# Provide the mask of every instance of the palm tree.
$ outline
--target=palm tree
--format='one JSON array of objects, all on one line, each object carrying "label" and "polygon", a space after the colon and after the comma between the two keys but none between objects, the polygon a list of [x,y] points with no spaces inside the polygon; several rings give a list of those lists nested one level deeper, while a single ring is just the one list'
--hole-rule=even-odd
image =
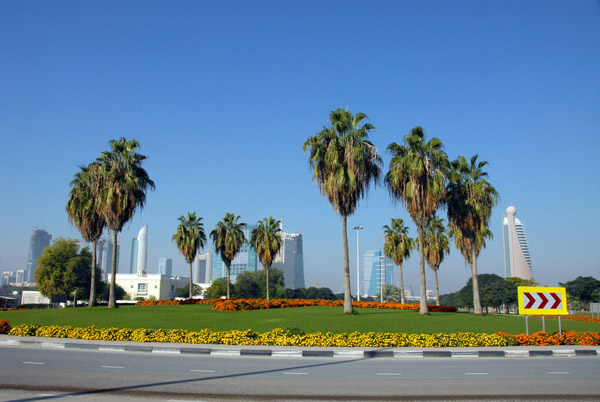
[{"label": "palm tree", "polygon": [[141,166],[146,156],[135,152],[141,146],[135,138],[129,141],[122,137],[118,140],[110,140],[111,150],[103,152],[97,161],[100,167],[99,173],[102,179],[102,185],[99,195],[99,211],[109,229],[113,231],[113,246],[110,290],[108,308],[116,307],[114,290],[116,271],[117,245],[117,234],[121,231],[124,224],[132,218],[138,208],[143,208],[146,200],[146,190],[155,188],[154,182],[150,179],[147,172]]},{"label": "palm tree", "polygon": [[192,265],[198,250],[204,246],[204,242],[207,240],[202,221],[203,217],[196,217],[195,212],[188,212],[187,218],[183,215],[178,218],[180,222],[177,228],[177,232],[171,237],[176,243],[179,250],[182,254],[189,265],[189,299],[192,299],[193,293]]},{"label": "palm tree", "polygon": [[401,290],[397,287],[391,284],[386,284],[382,285],[381,289],[376,293],[375,300],[383,302],[401,302],[402,304],[401,299],[403,298],[401,294]]},{"label": "palm tree", "polygon": [[436,305],[440,305],[439,292],[438,270],[445,256],[449,254],[449,240],[446,234],[446,229],[444,225],[444,220],[434,215],[431,219],[428,226],[424,229],[424,252],[426,260],[430,267],[434,271],[436,286]]},{"label": "palm tree", "polygon": [[488,229],[493,207],[497,204],[499,196],[494,187],[486,179],[487,173],[482,170],[489,163],[485,161],[477,162],[478,155],[474,155],[469,162],[463,155],[453,162],[447,189],[447,211],[451,236],[455,238],[455,244],[457,248],[471,267],[473,282],[473,301],[475,314],[482,314],[477,273],[477,258],[481,249],[485,247],[485,238],[492,238],[492,232]]},{"label": "palm tree", "polygon": [[220,255],[227,268],[227,298],[230,298],[230,269],[232,261],[240,250],[243,244],[248,243],[243,231],[248,226],[244,223],[238,223],[240,216],[236,216],[232,213],[227,213],[223,220],[223,221],[218,222],[215,228],[210,234],[211,237],[214,243],[216,252]]},{"label": "palm tree", "polygon": [[96,272],[97,242],[102,234],[105,224],[98,211],[97,205],[98,201],[99,182],[97,164],[92,163],[88,167],[80,166],[80,171],[75,174],[73,179],[70,184],[71,188],[66,206],[69,222],[73,225],[77,227],[85,241],[92,244],[92,263],[90,293],[88,305],[91,307],[96,305]]},{"label": "palm tree", "polygon": [[428,314],[426,291],[425,262],[423,244],[423,233],[431,218],[443,202],[445,194],[446,171],[448,164],[448,159],[443,149],[443,143],[439,138],[433,138],[426,143],[424,128],[415,126],[403,139],[404,146],[393,143],[387,146],[392,155],[389,171],[385,177],[385,182],[391,195],[394,200],[399,200],[406,208],[413,221],[417,226],[420,262],[421,287],[420,314]]},{"label": "palm tree", "polygon": [[266,298],[270,299],[269,290],[269,270],[273,262],[281,247],[281,237],[280,220],[276,221],[272,216],[259,221],[256,228],[252,230],[250,243],[256,251],[263,266],[266,272]]},{"label": "palm tree", "polygon": [[412,249],[414,249],[415,245],[414,239],[408,236],[408,227],[404,225],[403,219],[398,218],[396,219],[392,218],[391,220],[392,226],[385,225],[383,226],[385,238],[384,243],[384,252],[387,257],[393,260],[395,264],[399,267],[400,275],[400,303],[405,304],[404,288],[403,283],[403,275],[402,264],[405,258],[409,258]]},{"label": "palm tree", "polygon": [[317,134],[307,139],[303,146],[304,152],[310,151],[309,163],[313,171],[313,178],[318,186],[321,193],[327,196],[335,211],[342,217],[344,257],[344,286],[345,290],[344,313],[353,313],[351,294],[347,231],[347,217],[353,214],[358,204],[359,199],[365,197],[371,183],[377,184],[380,178],[382,161],[375,147],[368,139],[368,134],[374,127],[368,123],[361,124],[363,120],[368,118],[366,114],[360,113],[354,115],[346,110],[338,109],[331,112],[329,116],[331,127],[325,127]]}]

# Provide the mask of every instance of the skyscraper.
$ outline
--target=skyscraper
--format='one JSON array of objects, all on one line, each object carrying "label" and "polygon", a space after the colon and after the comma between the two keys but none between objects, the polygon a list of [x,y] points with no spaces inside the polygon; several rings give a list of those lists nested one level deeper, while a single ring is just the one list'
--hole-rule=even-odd
[{"label": "skyscraper", "polygon": [[30,246],[28,258],[27,273],[27,282],[34,283],[34,273],[37,266],[37,262],[38,258],[42,255],[44,249],[50,246],[50,242],[52,238],[52,236],[44,230],[36,229],[31,232],[30,242]]},{"label": "skyscraper", "polygon": [[130,264],[129,273],[132,274],[136,274],[137,270],[137,263],[138,243],[137,238],[132,238],[132,242],[130,260]]},{"label": "skyscraper", "polygon": [[294,289],[304,288],[305,284],[303,264],[303,251],[302,234],[281,232],[281,247],[279,252],[276,256],[273,263],[273,267],[283,271],[285,288]]},{"label": "skyscraper", "polygon": [[172,274],[172,260],[169,258],[159,258],[158,263],[158,273],[162,275],[166,275],[171,276]]},{"label": "skyscraper", "polygon": [[213,251],[209,250],[206,253],[198,254],[196,256],[193,267],[193,275],[192,277],[193,283],[210,283],[212,274]]},{"label": "skyscraper", "polygon": [[143,275],[147,273],[147,253],[148,231],[148,226],[146,225],[139,230],[137,238],[137,247],[136,270],[136,275]]},{"label": "skyscraper", "polygon": [[[112,271],[112,256],[113,252],[112,231],[108,230],[106,238],[101,238],[98,242],[97,248],[98,250],[98,266],[101,268],[103,280],[107,281]],[[117,244],[117,251],[115,272],[119,272],[118,268],[119,264],[120,245]]]},{"label": "skyscraper", "polygon": [[364,256],[363,291],[366,292],[366,296],[374,296],[379,292],[382,285],[387,283],[392,284],[393,282],[393,264],[391,260],[383,256],[381,250],[368,250]]},{"label": "skyscraper", "polygon": [[516,277],[529,280],[533,280],[532,268],[530,255],[524,228],[520,220],[515,217],[517,210],[514,206],[509,206],[506,211],[506,215],[502,214],[504,252],[505,268],[505,277]]}]

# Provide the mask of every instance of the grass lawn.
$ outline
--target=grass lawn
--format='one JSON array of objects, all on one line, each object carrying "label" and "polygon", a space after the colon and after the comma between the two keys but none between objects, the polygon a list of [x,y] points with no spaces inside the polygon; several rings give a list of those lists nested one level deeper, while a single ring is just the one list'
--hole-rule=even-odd
[{"label": "grass lawn", "polygon": [[[117,309],[109,309],[105,307],[87,308],[88,307],[41,310],[9,311],[0,312],[0,319],[7,319],[12,326],[23,324],[58,325],[78,327],[85,327],[93,325],[99,328],[117,327],[118,328],[183,329],[194,331],[205,329],[216,331],[252,329],[257,332],[266,332],[276,328],[299,328],[307,332],[331,332],[336,333],[355,332],[453,333],[458,332],[493,333],[499,331],[516,334],[525,332],[525,318],[520,316],[488,315],[479,317],[468,313],[432,313],[428,316],[420,316],[418,311],[411,311],[357,308],[358,315],[343,315],[343,308],[331,307],[306,307],[229,312],[213,311],[210,305],[182,305],[180,306],[124,306]],[[562,331],[600,331],[600,324],[562,320]],[[542,318],[529,317],[529,332],[533,333],[542,329]],[[546,318],[546,331],[550,333],[559,331],[557,319]]]}]

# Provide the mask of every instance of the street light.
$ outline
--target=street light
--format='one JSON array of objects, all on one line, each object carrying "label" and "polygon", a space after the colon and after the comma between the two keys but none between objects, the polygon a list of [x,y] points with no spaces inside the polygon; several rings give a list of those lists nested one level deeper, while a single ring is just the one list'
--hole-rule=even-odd
[{"label": "street light", "polygon": [[359,252],[359,230],[363,229],[363,227],[361,226],[355,226],[351,229],[356,230],[357,238],[357,300],[360,301],[360,287],[359,262],[359,257],[360,259]]}]

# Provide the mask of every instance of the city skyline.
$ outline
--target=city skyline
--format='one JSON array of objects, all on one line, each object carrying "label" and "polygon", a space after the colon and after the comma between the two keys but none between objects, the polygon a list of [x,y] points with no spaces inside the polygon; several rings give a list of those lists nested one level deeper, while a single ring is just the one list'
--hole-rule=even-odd
[{"label": "city skyline", "polygon": [[[477,154],[487,162],[488,179],[501,195],[489,224],[494,235],[478,258],[478,272],[505,275],[501,213],[514,204],[527,227],[527,239],[538,283],[551,286],[582,276],[596,276],[600,268],[600,250],[596,247],[600,185],[595,174],[600,105],[599,3],[594,1],[464,2],[348,2],[346,8],[330,2],[275,3],[163,2],[90,3],[67,0],[59,7],[51,2],[1,2],[0,37],[11,39],[0,42],[0,81],[0,272],[26,269],[30,231],[38,226],[58,237],[81,239],[77,229],[69,224],[65,210],[70,182],[80,165],[88,165],[109,148],[109,139],[136,138],[146,159],[143,164],[157,188],[147,194],[146,204],[117,235],[122,259],[131,256],[131,243],[141,225],[152,227],[152,246],[148,250],[149,271],[155,272],[158,257],[173,258],[173,275],[189,276],[189,268],[171,240],[179,216],[195,210],[208,234],[228,211],[241,216],[240,221],[251,224],[270,216],[285,222],[288,231],[302,234],[306,286],[327,286],[337,293],[343,288],[343,248],[340,218],[315,186],[302,143],[327,125],[329,112],[339,107],[367,115],[375,128],[369,136],[384,161],[384,175],[391,159],[386,146],[403,138],[414,126],[423,126],[428,138],[440,137],[450,159]],[[359,254],[382,248],[383,226],[392,218],[402,218],[414,239],[417,229],[402,205],[391,201],[386,187],[373,187],[348,221],[348,227],[361,225]],[[463,288],[471,273],[452,242],[451,253],[438,270],[442,295]],[[418,253],[414,253],[403,265],[406,287],[419,288]],[[356,232],[348,230],[352,293],[356,293]],[[427,288],[433,287],[433,273],[427,268]],[[120,269],[127,269],[129,261],[122,261]]]}]

